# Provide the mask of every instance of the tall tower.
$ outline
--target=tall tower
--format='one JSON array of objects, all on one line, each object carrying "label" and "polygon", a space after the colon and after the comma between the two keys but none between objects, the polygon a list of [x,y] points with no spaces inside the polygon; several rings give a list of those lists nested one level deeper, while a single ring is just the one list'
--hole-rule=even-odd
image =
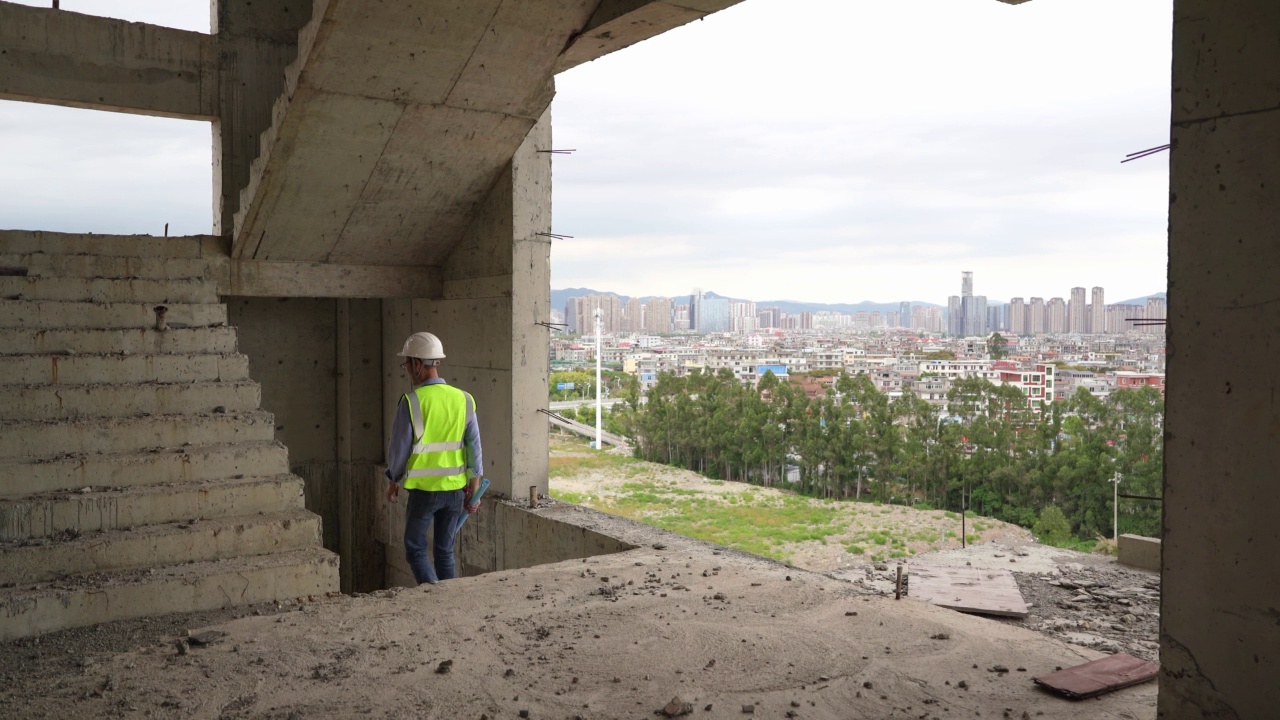
[{"label": "tall tower", "polygon": [[898,327],[911,327],[911,315],[912,307],[910,301],[900,302],[899,317]]},{"label": "tall tower", "polygon": [[1022,335],[1027,333],[1027,327],[1026,308],[1023,297],[1014,297],[1009,301],[1008,316],[1009,331],[1012,335]]},{"label": "tall tower", "polygon": [[688,315],[688,329],[692,331],[698,331],[700,328],[699,324],[700,320],[700,307],[702,299],[702,292],[700,288],[694,288],[690,296]]},{"label": "tall tower", "polygon": [[1033,296],[1030,300],[1030,306],[1028,314],[1028,320],[1027,333],[1031,335],[1040,335],[1045,333],[1045,307],[1043,298]]},{"label": "tall tower", "polygon": [[1106,311],[1104,295],[1104,289],[1101,287],[1093,287],[1091,293],[1091,313],[1089,326],[1087,332],[1097,335],[1106,333]]},{"label": "tall tower", "polygon": [[1073,334],[1084,334],[1086,330],[1086,302],[1085,287],[1073,287],[1070,292],[1067,315],[1067,326],[1066,331]]},{"label": "tall tower", "polygon": [[962,290],[960,298],[960,310],[955,329],[955,334],[961,336],[976,334],[974,326],[978,320],[973,296],[973,271],[962,271]]}]

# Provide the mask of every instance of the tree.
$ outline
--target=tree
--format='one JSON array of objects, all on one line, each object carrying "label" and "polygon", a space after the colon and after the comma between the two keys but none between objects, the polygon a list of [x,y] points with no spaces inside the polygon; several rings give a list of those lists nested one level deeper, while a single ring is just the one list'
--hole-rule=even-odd
[{"label": "tree", "polygon": [[991,335],[987,341],[987,345],[989,353],[992,359],[997,360],[1003,359],[1008,356],[1006,340],[1000,333],[996,332]]},{"label": "tree", "polygon": [[1039,518],[1033,526],[1033,532],[1042,543],[1051,545],[1060,546],[1064,544],[1070,536],[1070,526],[1062,512],[1057,506],[1050,505],[1045,507],[1041,510]]}]

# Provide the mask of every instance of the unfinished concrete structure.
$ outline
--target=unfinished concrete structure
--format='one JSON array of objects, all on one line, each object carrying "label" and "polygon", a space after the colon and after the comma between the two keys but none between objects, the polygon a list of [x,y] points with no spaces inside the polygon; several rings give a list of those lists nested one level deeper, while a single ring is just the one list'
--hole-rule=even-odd
[{"label": "unfinished concrete structure", "polygon": [[[395,543],[379,542],[375,477],[388,414],[401,388],[392,352],[409,329],[431,328],[451,350],[448,376],[477,395],[494,489],[510,496],[546,486],[545,374],[548,285],[549,177],[550,103],[554,73],[733,4],[731,0],[406,3],[395,6],[342,0],[226,0],[215,5],[214,33],[206,35],[0,3],[0,97],[213,121],[217,184],[214,237],[190,239],[89,238],[10,232],[0,238],[1,265],[22,266],[41,279],[7,280],[0,315],[3,350],[3,578],[2,636],[115,616],[94,600],[117,592],[131,612],[156,612],[264,595],[290,596],[334,587],[332,560],[318,549],[315,520],[298,512],[291,471],[304,479],[307,506],[324,516],[324,544],[342,554],[342,587],[365,588],[398,581]],[[1169,267],[1170,310],[1160,715],[1164,717],[1268,717],[1280,701],[1279,494],[1280,412],[1273,350],[1280,320],[1280,5],[1271,0],[1175,0]],[[472,528],[463,562],[473,572],[602,551],[610,542],[582,534],[543,554],[556,532],[504,513]],[[281,442],[290,449],[287,469],[234,344],[237,336]],[[231,587],[217,573],[250,559],[265,569]],[[101,529],[112,550],[93,550],[70,534]],[[160,301],[170,307],[167,331],[152,330]],[[50,577],[77,569],[81,574],[48,588]]]}]

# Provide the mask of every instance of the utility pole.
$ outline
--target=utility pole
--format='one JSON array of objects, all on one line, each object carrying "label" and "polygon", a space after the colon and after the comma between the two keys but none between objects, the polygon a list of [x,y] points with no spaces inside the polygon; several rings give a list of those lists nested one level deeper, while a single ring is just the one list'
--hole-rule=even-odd
[{"label": "utility pole", "polygon": [[595,449],[601,449],[602,445],[601,429],[602,421],[601,389],[602,383],[602,354],[601,350],[602,320],[602,310],[597,307],[595,313],[596,357],[596,430]]},{"label": "utility pole", "polygon": [[1122,477],[1121,473],[1116,472],[1113,477],[1113,541],[1118,545],[1118,487],[1121,481]]}]

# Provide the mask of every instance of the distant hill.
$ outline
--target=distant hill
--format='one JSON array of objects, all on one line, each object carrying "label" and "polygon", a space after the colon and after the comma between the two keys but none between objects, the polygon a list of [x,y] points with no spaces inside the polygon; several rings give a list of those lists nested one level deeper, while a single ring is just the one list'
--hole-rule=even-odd
[{"label": "distant hill", "polygon": [[[757,308],[776,307],[789,314],[798,314],[802,312],[835,312],[850,314],[862,311],[887,313],[900,311],[900,302],[880,303],[869,301],[852,304],[829,304],[787,300],[755,301]],[[615,295],[623,302],[629,300],[631,296],[586,288],[569,288],[565,289],[552,289],[551,294],[551,307],[561,310],[570,298],[592,295]],[[916,301],[911,301],[912,306],[943,307],[938,304]],[[678,302],[687,302],[688,294],[670,296]],[[714,298],[728,298],[708,290],[703,296]],[[641,301],[655,296],[640,296]]]},{"label": "distant hill", "polygon": [[1132,299],[1115,302],[1107,303],[1108,304],[1139,305],[1145,305],[1148,298],[1160,298],[1167,299],[1167,292],[1159,292],[1150,295]]}]

